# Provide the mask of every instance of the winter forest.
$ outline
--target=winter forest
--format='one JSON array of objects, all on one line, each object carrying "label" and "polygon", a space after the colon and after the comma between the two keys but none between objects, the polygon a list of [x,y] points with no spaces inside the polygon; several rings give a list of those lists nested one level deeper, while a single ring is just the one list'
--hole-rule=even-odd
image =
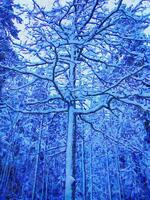
[{"label": "winter forest", "polygon": [[150,4],[149,0],[23,0],[0,0],[0,200],[150,200],[150,64]]}]

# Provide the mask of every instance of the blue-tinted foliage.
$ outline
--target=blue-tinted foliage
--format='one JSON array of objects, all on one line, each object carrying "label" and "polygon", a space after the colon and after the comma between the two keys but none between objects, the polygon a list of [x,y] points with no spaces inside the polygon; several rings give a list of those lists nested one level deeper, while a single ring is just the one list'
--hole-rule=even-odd
[{"label": "blue-tinted foliage", "polygon": [[[144,32],[148,25],[148,17],[144,8],[144,1],[131,6],[123,4],[121,0],[116,2],[113,9],[109,7],[109,1],[92,0],[86,1],[69,1],[63,4],[60,0],[56,0],[52,8],[43,8],[36,1],[32,1],[33,5],[32,9],[22,8],[18,5],[14,5],[15,1],[9,0],[0,0],[0,199],[5,200],[125,200],[150,200],[150,110],[149,106],[150,100],[149,89],[150,85],[149,68],[149,56],[150,52],[149,39]],[[14,13],[15,6],[26,18],[26,28],[28,32],[28,41],[21,41],[14,45],[18,35],[18,31],[14,24],[14,20],[22,22],[21,18]]]}]

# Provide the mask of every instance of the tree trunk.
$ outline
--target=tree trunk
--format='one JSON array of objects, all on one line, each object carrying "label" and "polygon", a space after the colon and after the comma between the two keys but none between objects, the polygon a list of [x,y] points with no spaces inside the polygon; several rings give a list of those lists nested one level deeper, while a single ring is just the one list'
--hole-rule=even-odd
[{"label": "tree trunk", "polygon": [[108,147],[107,138],[105,141],[105,148],[104,146],[105,150],[106,164],[106,168],[107,172],[106,170],[107,176],[107,180],[108,192],[108,196],[109,200],[112,200],[111,183],[110,176],[109,162],[109,158]]},{"label": "tree trunk", "polygon": [[68,85],[70,88],[70,100],[68,106],[68,126],[67,135],[66,154],[66,173],[65,192],[65,200],[72,200],[74,199],[75,187],[73,189],[74,181],[75,181],[74,176],[74,170],[75,166],[74,162],[75,152],[74,148],[75,140],[74,141],[75,137],[75,115],[74,111],[75,107],[75,102],[73,96],[74,91],[75,87],[75,70],[76,66],[74,63],[74,62],[76,59],[76,53],[75,46],[73,45],[71,45],[71,49],[70,54],[71,55],[70,60],[69,79],[69,85]]},{"label": "tree trunk", "polygon": [[73,149],[74,143],[74,134],[75,118],[74,109],[72,105],[69,107],[68,118],[68,124],[67,139],[66,156],[66,174],[65,191],[65,200],[72,200],[73,198],[73,189],[74,177],[73,170],[74,166],[73,165],[74,153]]},{"label": "tree trunk", "polygon": [[81,184],[83,184],[82,188],[83,200],[86,200],[86,173],[85,158],[85,144],[84,137],[84,133],[85,129],[83,124],[83,134],[82,145],[81,143],[82,147],[81,145],[82,149],[82,179],[83,183]]},{"label": "tree trunk", "polygon": [[[92,142],[92,138],[91,136],[90,148],[90,200],[93,200],[93,161],[92,157],[93,157],[92,153],[93,149]],[[91,134],[92,136],[92,128],[91,130]]]},{"label": "tree trunk", "polygon": [[39,133],[37,148],[37,152],[35,153],[37,153],[36,157],[35,166],[34,178],[33,182],[32,195],[32,200],[34,200],[36,196],[36,193],[35,195],[36,191],[36,186],[37,182],[36,184],[37,180],[38,169],[39,161],[39,155],[41,147],[41,139],[42,135],[43,121],[43,116],[42,116]]}]

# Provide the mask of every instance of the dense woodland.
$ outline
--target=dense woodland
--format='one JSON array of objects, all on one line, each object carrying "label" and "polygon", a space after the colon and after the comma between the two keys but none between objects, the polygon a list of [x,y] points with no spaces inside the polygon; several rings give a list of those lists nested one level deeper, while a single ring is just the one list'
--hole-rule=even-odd
[{"label": "dense woodland", "polygon": [[[125,0],[115,0],[110,7],[111,0],[60,0],[50,1],[50,6],[41,6],[38,0],[31,0],[31,7],[17,4],[14,0],[0,0],[0,200],[150,200],[150,72],[150,42],[148,29],[150,20],[150,2],[146,0],[135,0],[129,5]],[[24,30],[26,34],[23,41],[20,37]],[[19,33],[19,27],[25,28]]]}]

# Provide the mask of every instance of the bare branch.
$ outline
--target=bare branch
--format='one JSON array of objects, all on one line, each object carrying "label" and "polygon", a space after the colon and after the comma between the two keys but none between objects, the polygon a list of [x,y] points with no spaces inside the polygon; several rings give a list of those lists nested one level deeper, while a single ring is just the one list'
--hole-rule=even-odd
[{"label": "bare branch", "polygon": [[31,111],[25,110],[17,109],[6,103],[5,104],[6,106],[15,112],[18,112],[24,114],[43,114],[56,113],[67,112],[68,110],[69,109],[62,108],[58,109],[60,108],[56,109],[58,108],[54,109],[43,110]]}]

